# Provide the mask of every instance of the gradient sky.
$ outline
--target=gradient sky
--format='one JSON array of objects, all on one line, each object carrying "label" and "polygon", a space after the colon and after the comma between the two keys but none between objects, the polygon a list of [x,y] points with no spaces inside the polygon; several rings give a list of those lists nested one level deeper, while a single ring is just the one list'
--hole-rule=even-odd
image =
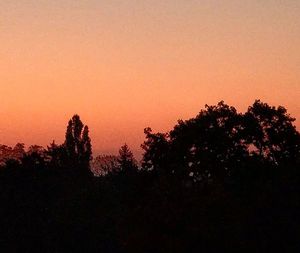
[{"label": "gradient sky", "polygon": [[120,146],[126,141],[138,157],[141,152],[139,147],[144,138],[143,127],[151,126],[156,132],[170,129],[178,119],[185,119],[195,116],[206,103],[214,104],[222,100],[243,112],[257,97],[273,105],[284,105],[293,116],[300,120],[300,0],[118,0],[9,0],[0,2],[0,143],[13,145],[17,142],[45,145],[55,139],[59,144],[63,141],[67,121],[76,112],[90,128],[95,153],[116,153]]}]

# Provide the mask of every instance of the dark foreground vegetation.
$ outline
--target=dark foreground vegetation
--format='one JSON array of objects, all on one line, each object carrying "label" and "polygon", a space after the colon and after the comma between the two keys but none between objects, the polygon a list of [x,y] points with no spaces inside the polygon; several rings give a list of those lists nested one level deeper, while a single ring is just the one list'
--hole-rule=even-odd
[{"label": "dark foreground vegetation", "polygon": [[294,119],[289,116],[283,107],[275,108],[256,100],[245,114],[240,114],[233,108],[222,102],[215,106],[207,106],[196,117],[186,121],[181,121],[168,133],[153,133],[150,128],[145,129],[146,138],[142,146],[144,154],[142,163],[139,167],[127,145],[122,146],[118,157],[110,157],[100,173],[94,176],[90,167],[92,154],[91,143],[88,127],[84,126],[76,114],[70,121],[67,128],[65,142],[61,145],[52,144],[46,149],[33,145],[25,152],[22,143],[13,148],[1,146],[0,193],[0,252],[163,252],[267,252],[299,252],[300,248],[300,169],[300,136],[293,124]]}]

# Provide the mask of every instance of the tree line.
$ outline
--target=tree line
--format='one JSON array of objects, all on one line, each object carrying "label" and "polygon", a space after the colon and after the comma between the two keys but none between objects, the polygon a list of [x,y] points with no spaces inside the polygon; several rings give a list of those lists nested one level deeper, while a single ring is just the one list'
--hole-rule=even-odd
[{"label": "tree line", "polygon": [[235,108],[226,104],[221,102],[214,106],[207,106],[196,117],[185,121],[179,120],[177,124],[169,133],[152,133],[151,128],[145,128],[146,140],[142,146],[145,151],[143,161],[143,167],[147,169],[152,169],[161,173],[174,174],[185,176],[192,175],[195,180],[202,180],[209,177],[215,180],[224,178],[232,175],[242,168],[251,165],[266,165],[277,167],[288,165],[294,165],[299,163],[299,153],[300,149],[299,134],[294,124],[295,119],[290,116],[285,108],[281,106],[277,107],[271,106],[256,99],[253,105],[249,107],[246,113],[238,113]]},{"label": "tree line", "polygon": [[145,139],[141,146],[144,152],[142,160],[139,164],[126,143],[121,147],[118,155],[103,155],[93,158],[91,140],[88,126],[84,125],[79,116],[75,114],[67,124],[64,143],[60,144],[53,142],[45,148],[34,145],[25,150],[24,144],[18,143],[14,148],[0,145],[0,218],[0,247],[6,252],[30,252],[38,250],[44,252],[200,252],[213,252],[230,250],[259,252],[277,250],[293,252],[300,249],[299,241],[300,227],[298,216],[300,209],[300,135],[295,126],[295,121],[282,106],[274,107],[257,99],[244,113],[240,113],[233,107],[222,102],[212,106],[207,105],[194,118],[179,121],[168,133],[154,132],[149,128],[144,128]]},{"label": "tree line", "polygon": [[[248,164],[261,164],[278,167],[288,164],[296,164],[299,160],[299,133],[294,124],[295,119],[290,116],[282,105],[277,108],[257,100],[244,114],[240,113],[233,107],[226,104],[222,101],[213,106],[206,105],[195,118],[183,121],[179,120],[172,130],[166,133],[153,133],[150,127],[144,129],[145,141],[141,146],[144,151],[140,169],[165,174],[172,174],[184,177],[192,177],[194,181],[209,179],[222,179],[235,173],[239,168],[244,167]],[[0,144],[0,164],[4,166],[13,163],[20,163],[24,160],[43,160],[43,163],[58,167],[64,167],[75,165],[89,170],[92,163],[96,169],[96,174],[104,175],[110,173],[116,172],[123,168],[127,170],[138,169],[137,162],[126,143],[119,149],[119,156],[109,155],[101,155],[92,160],[92,148],[88,125],[83,124],[78,115],[74,115],[68,123],[64,143],[58,146],[54,141],[45,149],[37,145],[33,145],[25,152],[24,144],[19,143],[13,148]]]}]

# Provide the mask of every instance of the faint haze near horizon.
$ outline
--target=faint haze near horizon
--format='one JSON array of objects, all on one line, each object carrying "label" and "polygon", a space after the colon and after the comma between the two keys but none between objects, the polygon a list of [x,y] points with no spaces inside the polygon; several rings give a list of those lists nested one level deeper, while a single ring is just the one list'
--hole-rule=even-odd
[{"label": "faint haze near horizon", "polygon": [[205,104],[215,104],[222,99],[242,112],[257,98],[272,105],[284,105],[292,116],[298,118],[296,125],[300,128],[300,1],[258,0],[188,0],[103,1],[95,0],[12,0],[0,2],[0,143],[11,145],[21,142],[46,146],[54,139],[60,144],[63,140],[68,119],[75,113],[79,114],[85,124],[89,125],[95,153],[115,153],[125,141],[139,158],[141,153],[140,146],[144,139],[143,128],[149,126],[156,131],[165,131],[171,129],[178,119],[187,119],[196,115]]}]

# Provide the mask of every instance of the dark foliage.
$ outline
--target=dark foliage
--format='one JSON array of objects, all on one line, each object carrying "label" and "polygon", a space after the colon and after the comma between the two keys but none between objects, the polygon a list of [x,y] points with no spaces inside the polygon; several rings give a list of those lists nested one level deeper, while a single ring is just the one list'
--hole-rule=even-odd
[{"label": "dark foliage", "polygon": [[74,165],[78,165],[89,166],[89,163],[92,157],[92,153],[91,140],[89,136],[89,131],[88,126],[84,126],[80,119],[79,115],[74,115],[70,120],[67,127],[66,135],[66,139],[64,145],[66,152],[68,163]]},{"label": "dark foliage", "polygon": [[45,150],[38,146],[32,146],[26,152],[22,143],[13,148],[0,145],[1,162],[0,175],[0,242],[1,252],[173,252],[299,252],[300,221],[298,217],[300,209],[300,138],[291,118],[284,107],[274,108],[258,100],[243,114],[238,113],[236,109],[221,102],[215,106],[207,106],[194,118],[179,122],[169,133],[153,133],[150,128],[145,129],[146,139],[142,146],[145,151],[141,169],[126,144],[120,148],[118,157],[112,156],[102,156],[95,159],[103,170],[93,177],[89,165],[92,153],[88,130],[76,115],[70,120],[67,129],[65,142],[61,145],[53,143]]}]

